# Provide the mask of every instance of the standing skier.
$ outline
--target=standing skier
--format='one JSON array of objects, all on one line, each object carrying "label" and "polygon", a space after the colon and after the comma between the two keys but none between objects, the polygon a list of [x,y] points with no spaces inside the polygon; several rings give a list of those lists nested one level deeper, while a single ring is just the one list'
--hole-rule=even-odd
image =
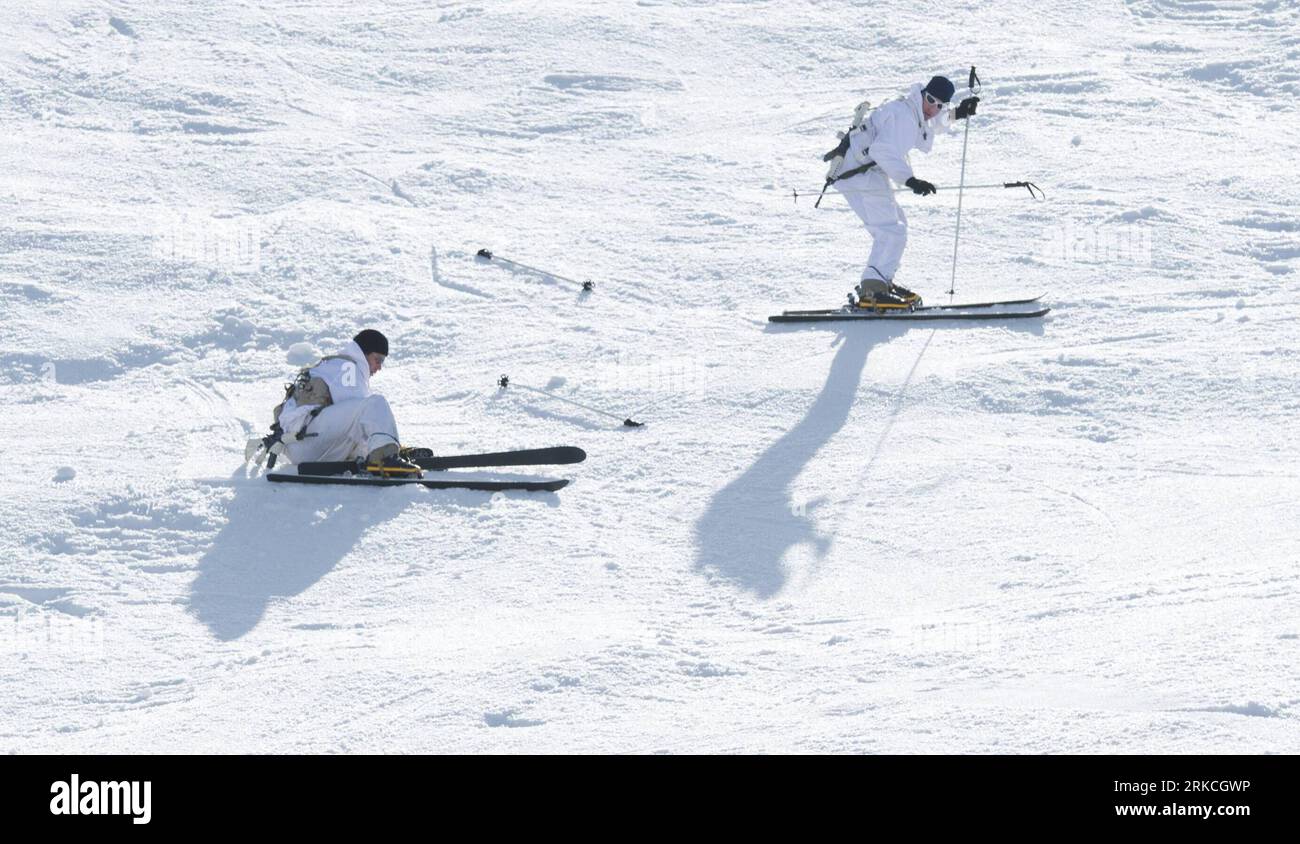
[{"label": "standing skier", "polygon": [[403,457],[393,413],[386,399],[370,390],[370,378],[381,370],[389,351],[388,339],[376,329],[364,329],[336,354],[328,356],[301,372],[293,383],[286,388],[286,400],[274,410],[273,443],[277,439],[294,464],[315,461],[350,461],[365,458],[367,472],[386,475],[420,476],[420,468]]},{"label": "standing skier", "polygon": [[864,120],[860,114],[839,147],[827,155],[826,160],[843,157],[833,165],[827,178],[844,196],[872,236],[872,246],[868,262],[851,302],[861,307],[884,308],[907,308],[919,303],[920,296],[893,283],[907,240],[907,219],[894,197],[892,182],[909,188],[920,196],[937,192],[933,183],[915,177],[907,155],[913,148],[929,154],[937,131],[950,129],[954,122],[975,114],[979,97],[967,97],[951,114],[947,109],[956,88],[948,78],[936,75],[924,87],[915,84],[907,95],[873,110]]}]

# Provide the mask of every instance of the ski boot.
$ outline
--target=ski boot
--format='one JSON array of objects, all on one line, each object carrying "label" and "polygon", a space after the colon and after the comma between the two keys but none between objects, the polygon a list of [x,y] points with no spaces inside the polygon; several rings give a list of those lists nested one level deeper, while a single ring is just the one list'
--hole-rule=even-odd
[{"label": "ski boot", "polygon": [[401,447],[399,450],[399,456],[408,461],[415,462],[424,459],[432,459],[435,455],[431,449],[422,447]]},{"label": "ski boot", "polygon": [[365,461],[365,471],[369,474],[381,477],[408,478],[423,478],[423,471],[418,465],[404,458],[400,453],[399,446],[393,442],[372,451]]},{"label": "ski boot", "polygon": [[871,284],[864,282],[857,287],[854,293],[849,294],[849,304],[851,309],[860,310],[869,310],[881,313],[895,311],[905,312],[910,311],[914,308],[914,303],[899,295],[885,289],[880,289],[877,285],[883,286],[885,282],[875,282]]},{"label": "ski boot", "polygon": [[890,292],[906,301],[915,307],[921,306],[922,300],[920,296],[912,291],[890,282]]}]

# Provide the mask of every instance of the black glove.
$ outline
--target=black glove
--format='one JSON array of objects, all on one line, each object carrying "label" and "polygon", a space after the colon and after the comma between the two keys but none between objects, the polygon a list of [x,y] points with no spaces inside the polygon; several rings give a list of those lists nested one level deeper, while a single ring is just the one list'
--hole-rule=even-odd
[{"label": "black glove", "polygon": [[980,98],[976,96],[971,96],[962,101],[958,106],[954,114],[954,119],[965,119],[976,113],[976,108]]},{"label": "black glove", "polygon": [[920,195],[926,195],[935,193],[937,189],[932,183],[911,176],[905,183],[907,187],[911,188],[914,193]]}]

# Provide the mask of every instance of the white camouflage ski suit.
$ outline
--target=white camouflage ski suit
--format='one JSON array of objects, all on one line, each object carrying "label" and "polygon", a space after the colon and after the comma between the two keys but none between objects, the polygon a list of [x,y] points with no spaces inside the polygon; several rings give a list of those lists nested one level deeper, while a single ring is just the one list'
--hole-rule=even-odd
[{"label": "white camouflage ski suit", "polygon": [[[339,461],[365,457],[378,447],[399,442],[396,423],[389,404],[382,395],[371,392],[369,384],[369,366],[361,349],[354,340],[337,353],[340,357],[323,361],[309,371],[312,376],[321,378],[328,384],[332,401],[313,420],[308,418],[314,406],[298,406],[291,397],[280,411],[279,421],[284,433],[283,438],[290,460],[295,464],[313,461]],[[305,423],[307,435],[301,440],[296,436]]]},{"label": "white camouflage ski suit", "polygon": [[907,242],[907,218],[896,201],[890,181],[901,187],[914,175],[907,154],[914,148],[926,154],[932,149],[935,133],[951,129],[952,121],[949,109],[944,109],[931,120],[925,120],[922,108],[922,85],[913,85],[909,94],[875,109],[864,122],[862,128],[851,132],[849,149],[837,173],[846,172],[872,161],[877,165],[866,172],[833,183],[863,222],[872,238],[872,249],[862,276],[865,281],[892,282]]}]

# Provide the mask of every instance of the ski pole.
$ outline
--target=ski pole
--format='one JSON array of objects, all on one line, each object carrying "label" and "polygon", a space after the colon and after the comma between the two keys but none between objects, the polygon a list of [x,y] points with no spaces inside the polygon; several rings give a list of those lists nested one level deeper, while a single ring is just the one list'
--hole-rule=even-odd
[{"label": "ski pole", "polygon": [[[951,298],[955,293],[955,279],[960,232],[960,228],[967,147],[971,118],[975,115],[967,115],[964,135],[961,168],[958,190],[958,198],[952,267],[952,272],[948,294]],[[978,82],[975,66],[971,66],[968,82],[968,90],[971,95],[975,95]]]},{"label": "ski pole", "polygon": [[495,256],[490,250],[483,248],[476,253],[476,257],[485,259],[489,261],[495,261],[520,268],[534,273],[579,285],[584,292],[592,292],[595,284],[591,281],[579,281],[506,258]]},{"label": "ski pole", "polygon": [[[620,419],[618,415],[563,397],[542,389],[512,381],[508,376],[503,374],[497,381],[498,386],[502,389],[513,386],[545,396],[555,400],[573,405],[593,413],[615,419]],[[624,427],[642,427],[644,423],[635,421],[629,417],[621,419]]]},{"label": "ski pole", "polygon": [[[1014,181],[1010,182],[975,185],[965,185],[963,190],[1021,188],[1026,188],[1034,199],[1043,199],[1045,195],[1041,188],[1034,183],[1027,181]],[[911,192],[912,188],[903,187],[885,190],[859,190],[849,189],[839,191],[843,193],[850,193],[872,195],[878,195]],[[808,190],[801,191],[796,189],[792,192],[796,203],[798,198],[817,194],[820,189]],[[936,190],[949,190],[959,186],[936,186]]]}]

